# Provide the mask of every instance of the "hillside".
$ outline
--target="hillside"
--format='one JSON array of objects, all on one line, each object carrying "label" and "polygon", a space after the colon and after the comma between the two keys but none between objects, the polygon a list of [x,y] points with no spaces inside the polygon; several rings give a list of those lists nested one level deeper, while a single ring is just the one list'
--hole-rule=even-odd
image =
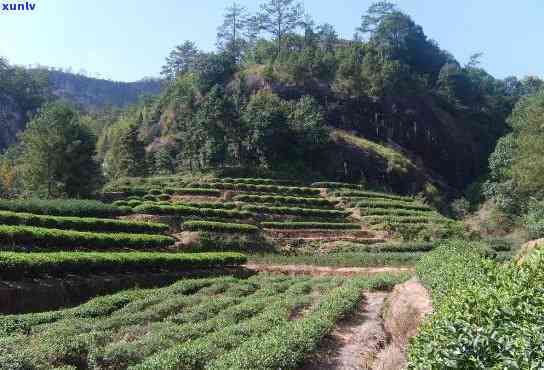
[{"label": "hillside", "polygon": [[152,79],[133,82],[119,82],[108,80],[93,78],[75,74],[52,70],[48,70],[47,72],[51,93],[56,97],[68,100],[81,106],[86,109],[91,110],[107,106],[122,107],[137,103],[141,96],[150,96],[159,94],[161,87],[161,81]]}]

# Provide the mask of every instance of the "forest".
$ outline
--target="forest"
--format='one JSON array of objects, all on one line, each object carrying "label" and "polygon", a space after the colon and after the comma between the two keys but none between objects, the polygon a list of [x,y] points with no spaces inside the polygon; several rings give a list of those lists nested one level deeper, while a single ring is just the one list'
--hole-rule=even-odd
[{"label": "forest", "polygon": [[[74,298],[62,289],[52,294],[38,287],[34,293],[58,297],[24,304],[9,300],[0,309],[0,354],[0,369],[12,362],[21,368],[132,369],[182,368],[195,369],[298,368],[425,369],[542,368],[542,283],[544,234],[544,80],[536,76],[495,78],[482,67],[482,52],[475,52],[465,64],[426,35],[422,27],[396,4],[380,0],[364,10],[351,38],[342,38],[331,23],[317,23],[296,0],[263,0],[254,14],[235,2],[226,9],[216,32],[216,49],[208,52],[191,40],[183,40],[165,56],[160,78],[123,84],[45,68],[23,68],[0,58],[0,282],[39,279],[73,279],[72,275],[135,274],[129,279],[119,279],[115,287],[95,286]],[[364,314],[379,331],[372,337],[358,333],[356,314]],[[360,344],[356,361],[341,356],[346,336]],[[251,277],[239,275],[246,268],[256,273]],[[202,269],[214,272],[201,279]]]}]

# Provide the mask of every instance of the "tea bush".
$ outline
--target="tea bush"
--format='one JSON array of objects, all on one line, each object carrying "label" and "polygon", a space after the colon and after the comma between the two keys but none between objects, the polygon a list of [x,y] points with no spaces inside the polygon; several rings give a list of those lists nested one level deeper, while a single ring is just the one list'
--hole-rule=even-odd
[{"label": "tea bush", "polygon": [[80,231],[109,232],[152,234],[160,234],[168,231],[168,226],[163,224],[141,222],[125,221],[113,219],[91,218],[70,217],[38,215],[26,213],[18,213],[7,211],[0,211],[0,224],[9,225],[20,225],[59,229],[66,229]]},{"label": "tea bush", "polygon": [[186,221],[183,225],[184,230],[193,231],[222,232],[220,233],[257,233],[260,229],[254,225],[242,224],[227,223],[204,221]]},{"label": "tea bush", "polygon": [[95,217],[104,218],[119,216],[121,213],[117,207],[97,201],[91,200],[59,199],[52,200],[34,199],[24,199],[10,200],[0,199],[0,210],[16,212],[23,212],[46,215],[85,217]]},{"label": "tea bush", "polygon": [[156,271],[174,271],[239,265],[246,262],[246,257],[236,253],[154,253],[136,252],[122,253],[102,252],[98,253],[86,252],[31,253],[5,252],[0,252],[0,280],[19,280],[25,278],[32,278],[48,276],[62,277],[71,274],[81,275],[99,273],[143,272]]},{"label": "tea bush", "polygon": [[76,249],[79,247],[102,250],[131,248],[136,249],[165,247],[174,243],[176,241],[172,237],[160,235],[137,234],[117,233],[113,234],[107,233],[99,233],[54,229],[43,228],[27,226],[16,226],[0,225],[0,247],[9,248],[14,248],[23,247],[50,250]]},{"label": "tea bush", "polygon": [[421,328],[419,333],[410,345],[409,354],[409,369],[538,369],[544,367],[544,325],[542,313],[544,298],[542,283],[544,276],[544,252],[539,251],[520,267],[513,265],[499,265],[480,254],[481,245],[460,241],[446,243],[423,258],[417,268],[418,275],[426,286],[431,290],[434,306],[434,313]]}]

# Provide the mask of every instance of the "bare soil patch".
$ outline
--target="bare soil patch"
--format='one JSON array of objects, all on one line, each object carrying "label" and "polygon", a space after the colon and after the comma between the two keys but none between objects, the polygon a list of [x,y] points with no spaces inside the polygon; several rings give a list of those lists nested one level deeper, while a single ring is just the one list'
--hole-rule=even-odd
[{"label": "bare soil patch", "polygon": [[383,348],[386,342],[386,336],[380,315],[388,293],[366,293],[357,312],[341,321],[333,332],[323,340],[316,354],[308,360],[301,370],[312,370],[316,369],[331,370],[371,369],[378,352]]},{"label": "bare soil patch", "polygon": [[410,339],[417,334],[420,325],[424,319],[432,310],[432,304],[430,296],[428,292],[422,284],[415,278],[403,284],[397,285],[387,300],[383,314],[384,327],[389,339],[389,343],[385,349],[378,354],[376,361],[374,365],[374,369],[381,370],[398,370],[406,368],[406,351]]}]

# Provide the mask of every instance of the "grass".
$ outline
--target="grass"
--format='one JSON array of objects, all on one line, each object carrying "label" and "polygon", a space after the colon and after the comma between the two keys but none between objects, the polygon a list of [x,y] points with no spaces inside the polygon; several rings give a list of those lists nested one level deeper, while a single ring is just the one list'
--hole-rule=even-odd
[{"label": "grass", "polygon": [[125,291],[115,295],[97,298],[79,307],[52,312],[23,315],[4,316],[0,318],[0,369],[18,364],[19,368],[57,368],[69,366],[80,368],[141,369],[228,369],[245,368],[296,369],[335,326],[336,322],[357,308],[364,290],[389,290],[396,284],[405,280],[405,276],[380,275],[370,278],[317,278],[278,276],[260,274],[246,279],[228,277],[192,280],[187,279],[161,289]]},{"label": "grass", "polygon": [[414,266],[425,253],[419,252],[345,252],[341,253],[289,256],[274,254],[253,255],[249,257],[249,262],[259,264],[282,265],[305,265],[335,267],[377,267],[392,266],[396,267],[403,266]]},{"label": "grass", "polygon": [[169,236],[141,234],[114,233],[99,233],[43,228],[28,226],[16,226],[0,225],[0,248],[14,249],[19,250],[25,248],[54,251],[62,250],[66,249],[73,250],[79,247],[83,248],[100,250],[123,249],[151,249],[165,247],[175,243],[175,239]]},{"label": "grass", "polygon": [[403,174],[416,167],[412,161],[400,152],[384,145],[379,144],[358,136],[349,133],[345,131],[336,129],[333,134],[336,138],[342,140],[363,150],[372,152],[376,155],[386,160],[388,164],[388,166],[398,173]]},{"label": "grass", "polygon": [[200,253],[196,254],[166,253],[147,253],[141,252],[119,253],[103,252],[99,253],[81,252],[35,253],[0,252],[0,279],[8,281],[49,276],[62,277],[70,274],[83,275],[101,273],[140,272],[159,271],[172,271],[176,272],[189,270],[240,265],[246,262],[246,257],[236,253]]},{"label": "grass", "polygon": [[8,211],[0,211],[0,224],[9,225],[20,225],[59,229],[66,229],[80,231],[109,232],[134,233],[151,234],[160,234],[168,231],[168,226],[162,224],[142,222],[125,221],[113,219],[91,218],[69,217],[40,215],[25,213],[19,213]]}]

